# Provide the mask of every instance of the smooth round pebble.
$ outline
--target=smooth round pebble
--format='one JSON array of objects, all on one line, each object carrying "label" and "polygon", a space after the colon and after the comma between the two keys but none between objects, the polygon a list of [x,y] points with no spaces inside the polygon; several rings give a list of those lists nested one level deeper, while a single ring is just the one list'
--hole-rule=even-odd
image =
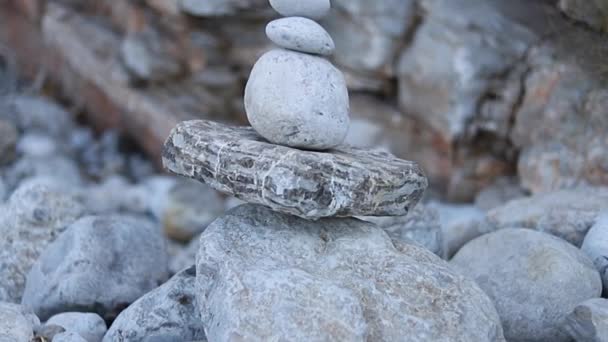
[{"label": "smooth round pebble", "polygon": [[608,294],[608,212],[598,216],[597,222],[593,225],[584,238],[581,250],[590,257],[599,272],[602,279],[604,291]]},{"label": "smooth round pebble", "polygon": [[281,49],[269,51],[260,58],[254,66],[245,90],[245,107],[250,124],[259,134],[274,144],[306,149],[323,150],[338,146],[344,141],[349,127],[349,100],[347,87],[342,73],[329,62],[321,57]]},{"label": "smooth round pebble", "polygon": [[100,342],[103,338],[107,330],[105,321],[98,315],[94,313],[72,312],[67,312],[52,316],[46,323],[46,325],[56,325],[64,328],[66,332],[71,332],[76,333],[84,338],[89,342]]},{"label": "smooth round pebble", "polygon": [[327,56],[332,55],[335,49],[335,45],[333,40],[327,31],[320,25],[314,21],[303,17],[291,17],[274,20],[270,22],[266,27],[266,34],[271,41],[283,48],[302,52]]},{"label": "smooth round pebble", "polygon": [[569,336],[561,329],[565,318],[582,301],[601,296],[602,286],[600,277],[593,264],[580,250],[563,240],[548,234],[528,229],[502,229],[473,240],[460,249],[451,261],[452,264],[474,279],[493,301],[501,318],[506,338],[510,341],[569,341]]},{"label": "smooth round pebble", "polygon": [[270,0],[271,7],[280,14],[287,17],[294,16],[301,16],[316,20],[320,19],[327,15],[331,7],[330,0]]}]

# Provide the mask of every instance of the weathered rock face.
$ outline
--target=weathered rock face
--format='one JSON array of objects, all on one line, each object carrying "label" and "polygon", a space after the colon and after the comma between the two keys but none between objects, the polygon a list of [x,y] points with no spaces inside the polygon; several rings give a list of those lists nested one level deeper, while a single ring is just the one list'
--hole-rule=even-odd
[{"label": "weathered rock face", "polygon": [[473,282],[451,271],[444,262],[423,248],[404,242],[397,251],[386,233],[379,227],[354,219],[325,219],[314,222],[275,212],[263,206],[247,204],[236,208],[210,225],[201,237],[197,263],[197,288],[198,304],[209,340],[218,341],[236,338],[251,341],[287,340],[324,341],[330,340],[361,341],[403,340],[410,341],[499,341],[504,340],[496,312],[489,300]]},{"label": "weathered rock face", "polygon": [[427,207],[421,204],[417,204],[406,216],[386,217],[360,217],[360,219],[373,223],[382,228],[386,231],[395,245],[414,243],[419,245],[429,250],[440,257],[444,256],[444,248],[442,232],[438,213],[435,209]]},{"label": "weathered rock face", "polygon": [[251,128],[233,127],[206,121],[191,121],[181,123],[173,130],[166,143],[163,154],[163,161],[166,168],[174,173],[196,179],[206,183],[218,190],[248,202],[262,204],[282,212],[310,219],[332,216],[392,216],[405,215],[418,201],[427,185],[426,177],[415,163],[398,159],[386,153],[341,147],[328,153],[297,150],[264,142]]},{"label": "weathered rock face", "polygon": [[0,341],[5,342],[30,342],[34,335],[33,330],[35,326],[40,324],[40,320],[31,312],[19,305],[10,303],[0,302]]},{"label": "weathered rock face", "polygon": [[520,341],[569,341],[569,337],[561,330],[564,318],[582,301],[600,296],[602,288],[600,277],[590,260],[578,249],[565,241],[547,234],[526,229],[504,229],[497,232],[486,234],[466,244],[452,259],[451,263],[459,268],[467,275],[473,278],[492,299],[501,318],[507,340]]},{"label": "weathered rock face", "polygon": [[575,245],[580,246],[587,232],[595,222],[599,213],[608,210],[608,188],[580,188],[571,190],[562,190],[514,200],[492,210],[487,215],[487,219],[483,226],[483,231],[491,231],[504,228],[528,228],[548,233],[564,239]]},{"label": "weathered rock face", "polygon": [[20,302],[24,287],[26,275],[39,256],[67,227],[85,213],[85,209],[73,195],[64,192],[55,187],[35,182],[28,182],[17,189],[10,197],[0,216],[0,235],[4,238],[0,239],[0,301]]},{"label": "weathered rock face", "polygon": [[83,310],[89,312],[95,312],[107,319],[115,318],[117,313],[142,295],[164,282],[167,276],[167,257],[164,243],[159,230],[144,219],[126,216],[89,216],[75,222],[43,252],[28,274],[22,303],[31,307],[43,319],[62,312]]},{"label": "weathered rock face", "polygon": [[145,295],[133,303],[118,316],[103,340],[108,342],[119,341],[182,341],[205,340],[205,335],[203,325],[195,303],[196,299],[195,281],[196,271],[194,266],[177,274],[162,286]]},{"label": "weathered rock face", "polygon": [[567,317],[565,322],[564,329],[575,341],[580,342],[586,341],[601,342],[608,341],[608,300],[604,298],[594,298],[586,301],[576,306],[572,312]]},{"label": "weathered rock face", "polygon": [[205,17],[210,17],[232,15],[242,12],[249,12],[258,10],[269,7],[267,0],[210,0],[206,1],[190,0],[178,0],[180,5],[180,9],[184,12],[191,15]]},{"label": "weathered rock face", "polygon": [[323,23],[336,42],[337,46],[335,57],[336,61],[347,75],[347,81],[351,89],[379,90],[384,88],[391,77],[395,76],[393,64],[398,55],[407,31],[416,24],[416,2],[412,0],[391,0],[377,1],[355,0],[333,0],[331,13]]}]

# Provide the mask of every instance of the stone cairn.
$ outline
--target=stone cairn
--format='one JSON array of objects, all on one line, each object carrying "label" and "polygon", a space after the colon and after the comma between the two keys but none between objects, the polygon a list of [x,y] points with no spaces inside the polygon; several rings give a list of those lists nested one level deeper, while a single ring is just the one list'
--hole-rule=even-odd
[{"label": "stone cairn", "polygon": [[[503,336],[495,311],[480,308],[492,305],[469,281],[449,272],[432,253],[412,245],[395,247],[386,233],[375,225],[351,218],[357,216],[403,216],[417,204],[427,186],[427,179],[416,163],[399,159],[387,153],[353,148],[342,144],[349,127],[349,106],[348,93],[342,73],[324,58],[334,52],[333,39],[316,21],[330,10],[329,0],[270,0],[271,7],[286,17],[268,23],[266,34],[279,48],[265,53],[254,66],[245,90],[245,107],[251,127],[235,127],[202,120],[182,122],[173,129],[164,146],[163,163],[170,172],[204,182],[219,191],[247,202],[220,217],[202,233],[197,259],[197,290],[205,296],[198,304],[209,340],[230,340],[236,336],[244,340],[398,340],[406,332],[414,337],[436,338],[448,333],[453,340],[479,340],[480,336]],[[487,325],[468,326],[461,321],[475,322],[480,314]],[[425,308],[434,308],[435,302],[446,302],[445,307],[432,313]],[[416,316],[425,324],[415,324],[399,317]],[[420,289],[434,288],[434,296],[420,294]],[[359,308],[371,312],[372,320],[364,319]],[[426,325],[437,327],[430,336]],[[389,272],[386,266],[402,265]],[[380,292],[372,284],[384,284]],[[443,326],[453,329],[443,334]]]}]

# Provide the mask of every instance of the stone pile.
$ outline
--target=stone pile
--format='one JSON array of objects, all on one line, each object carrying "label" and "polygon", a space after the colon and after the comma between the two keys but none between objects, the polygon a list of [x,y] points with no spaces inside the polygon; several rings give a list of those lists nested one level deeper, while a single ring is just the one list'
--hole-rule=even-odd
[{"label": "stone pile", "polygon": [[[357,220],[353,216],[404,216],[417,204],[427,186],[426,178],[416,163],[399,159],[388,153],[355,148],[342,145],[348,129],[348,95],[342,74],[321,56],[333,53],[333,42],[323,28],[312,20],[321,18],[329,9],[329,1],[302,1],[272,0],[271,5],[279,13],[292,16],[271,22],[266,29],[268,37],[282,48],[267,52],[254,66],[245,94],[246,111],[252,127],[234,127],[208,121],[188,121],[178,124],[165,143],[163,157],[164,166],[174,173],[201,181],[222,192],[247,202],[222,216],[208,226],[201,236],[196,257],[195,301],[208,340],[224,341],[236,338],[249,341],[399,340],[407,335],[410,341],[446,340],[502,341],[504,337],[497,313],[488,297],[471,281],[450,270],[446,263],[399,232],[399,220],[382,220],[383,228],[373,223]],[[417,223],[402,220],[405,225]]]}]

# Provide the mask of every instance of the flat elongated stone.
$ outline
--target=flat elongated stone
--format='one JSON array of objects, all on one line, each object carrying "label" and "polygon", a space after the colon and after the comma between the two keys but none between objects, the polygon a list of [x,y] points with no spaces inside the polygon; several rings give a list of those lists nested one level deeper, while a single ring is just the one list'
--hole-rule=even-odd
[{"label": "flat elongated stone", "polygon": [[305,151],[267,143],[250,127],[232,127],[209,121],[186,121],[177,125],[165,143],[163,154],[163,163],[168,170],[206,183],[219,191],[232,195],[247,202],[266,205],[274,210],[310,219],[335,216],[404,216],[419,200],[428,184],[426,178],[416,163],[398,159],[388,153],[343,147],[327,152]]}]

